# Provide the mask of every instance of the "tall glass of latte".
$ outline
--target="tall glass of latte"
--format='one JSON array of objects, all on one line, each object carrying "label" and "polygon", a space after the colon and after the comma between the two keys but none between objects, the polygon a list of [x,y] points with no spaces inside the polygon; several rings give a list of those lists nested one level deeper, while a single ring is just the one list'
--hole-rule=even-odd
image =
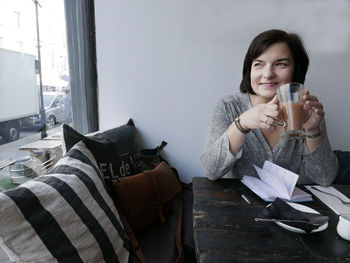
[{"label": "tall glass of latte", "polygon": [[305,137],[305,133],[302,128],[303,116],[303,107],[304,105],[302,101],[301,102],[304,89],[303,84],[294,82],[283,85],[277,89],[278,96],[282,113],[282,117],[284,121],[284,125],[285,131],[281,136],[289,138],[301,138]]}]

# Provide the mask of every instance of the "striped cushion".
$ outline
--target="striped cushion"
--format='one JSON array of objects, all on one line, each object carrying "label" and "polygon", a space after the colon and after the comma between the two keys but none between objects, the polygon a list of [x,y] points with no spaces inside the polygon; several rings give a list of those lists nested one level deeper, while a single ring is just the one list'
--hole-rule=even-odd
[{"label": "striped cushion", "polygon": [[83,142],[79,142],[58,162],[48,175],[44,175],[23,184],[11,191],[0,193],[0,245],[12,261],[22,262],[127,262],[129,255],[129,242],[113,202],[108,194],[102,177],[94,158]]}]

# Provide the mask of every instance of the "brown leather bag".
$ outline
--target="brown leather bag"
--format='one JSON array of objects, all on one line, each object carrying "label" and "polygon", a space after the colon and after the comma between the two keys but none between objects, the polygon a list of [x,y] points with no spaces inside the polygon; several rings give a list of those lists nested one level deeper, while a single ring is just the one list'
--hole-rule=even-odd
[{"label": "brown leather bag", "polygon": [[146,262],[138,243],[135,234],[140,232],[155,222],[160,220],[164,223],[166,220],[166,216],[171,210],[171,201],[178,195],[178,214],[176,242],[179,252],[179,256],[176,262],[181,262],[183,258],[181,243],[182,206],[181,186],[176,169],[172,168],[166,162],[161,162],[154,170],[146,170],[139,174],[112,180],[112,197],[115,204],[118,209],[121,219],[130,238],[134,250],[141,262]]}]

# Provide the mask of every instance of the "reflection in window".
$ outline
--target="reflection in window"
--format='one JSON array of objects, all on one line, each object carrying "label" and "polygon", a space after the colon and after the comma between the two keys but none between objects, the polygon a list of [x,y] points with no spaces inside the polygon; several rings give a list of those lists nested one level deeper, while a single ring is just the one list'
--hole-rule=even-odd
[{"label": "reflection in window", "polygon": [[21,41],[16,41],[17,47],[16,49],[19,51],[23,51],[23,42]]},{"label": "reflection in window", "polygon": [[[0,0],[0,143],[0,162],[28,158],[29,152],[25,150],[19,150],[20,147],[39,140],[43,133],[39,130],[47,127],[47,134],[53,138],[57,138],[57,134],[62,132],[61,124],[65,123],[72,126],[83,133],[97,130],[98,126],[97,111],[97,83],[94,30],[94,15],[93,0]],[[0,191],[13,188],[9,167],[0,169]],[[43,127],[39,110],[40,84],[39,71],[40,67],[42,72],[43,106],[49,106],[42,111],[47,121]],[[36,17],[39,21],[40,43],[38,44]],[[37,18],[35,6],[36,2],[40,4]],[[4,121],[5,110],[11,116]],[[46,98],[53,91],[56,97]],[[30,111],[23,112],[23,108],[27,109],[30,104]],[[39,62],[38,45],[40,49],[41,59]],[[54,101],[60,102],[54,107]],[[9,182],[12,188],[7,188]],[[68,46],[70,59],[68,59]],[[66,37],[66,31],[70,36]],[[65,43],[69,38],[69,44]],[[72,86],[71,80],[75,80]],[[3,182],[7,185],[5,189]],[[74,69],[70,69],[73,65]]]},{"label": "reflection in window", "polygon": [[15,25],[17,25],[17,28],[20,29],[21,27],[21,16],[20,12],[16,11],[14,11],[15,19]]},{"label": "reflection in window", "polygon": [[[20,134],[19,139],[29,135],[26,131],[21,130],[23,123],[29,124],[32,119],[38,121],[40,108],[39,75],[39,64],[41,68],[42,84],[43,93],[52,92],[65,94],[65,105],[70,105],[66,115],[70,117],[70,124],[79,131],[83,133],[94,131],[98,129],[97,103],[97,80],[96,65],[94,11],[93,0],[0,0],[0,49],[19,58],[24,57],[28,58],[27,69],[23,69],[24,65],[17,67],[11,67],[17,70],[16,75],[28,72],[34,76],[33,85],[25,85],[35,90],[29,95],[24,95],[19,86],[0,85],[0,94],[11,95],[11,104],[15,106],[14,111],[20,110],[22,103],[16,96],[20,96],[29,101],[36,100],[38,104],[30,117],[22,113],[20,119],[10,120]],[[38,58],[37,19],[39,23],[41,63]],[[11,152],[6,153],[0,149],[0,160],[10,158]],[[0,58],[2,65],[10,65],[10,62]],[[0,147],[5,143],[0,130]],[[35,2],[39,3],[37,17],[36,16]],[[10,73],[7,77],[11,83],[15,82],[9,79],[13,77]],[[56,123],[55,128],[63,123]],[[33,137],[35,141],[39,137]],[[8,157],[1,156],[7,154]]]},{"label": "reflection in window", "polygon": [[[31,136],[25,129],[39,125],[36,121],[40,112],[40,91],[39,64],[41,71],[43,92],[50,92],[63,93],[68,88],[70,81],[68,62],[68,56],[66,40],[66,21],[64,7],[64,0],[0,0],[0,63],[1,68],[0,81],[0,146],[11,139],[15,140]],[[6,152],[0,149],[0,159],[8,159],[2,156]],[[40,48],[41,61],[38,57],[38,44]],[[40,45],[38,41],[37,28],[39,27]],[[38,13],[36,13],[36,3],[38,3]],[[55,128],[63,124],[57,122]],[[10,134],[18,134],[11,138]],[[37,140],[38,136],[32,139]],[[10,128],[14,132],[9,132]],[[17,150],[15,146],[13,151]]]}]

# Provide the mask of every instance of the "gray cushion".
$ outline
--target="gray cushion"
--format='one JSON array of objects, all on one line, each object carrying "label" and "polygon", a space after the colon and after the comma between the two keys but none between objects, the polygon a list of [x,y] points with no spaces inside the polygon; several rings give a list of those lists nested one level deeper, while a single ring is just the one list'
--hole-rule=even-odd
[{"label": "gray cushion", "polygon": [[118,177],[122,177],[136,174],[142,171],[143,166],[138,152],[135,146],[135,135],[136,129],[132,122],[129,121],[129,125],[125,125],[89,136],[85,136],[81,134],[68,125],[63,125],[63,135],[65,147],[67,151],[77,143],[82,140],[90,150],[95,157],[100,169],[104,176],[105,180]]}]

